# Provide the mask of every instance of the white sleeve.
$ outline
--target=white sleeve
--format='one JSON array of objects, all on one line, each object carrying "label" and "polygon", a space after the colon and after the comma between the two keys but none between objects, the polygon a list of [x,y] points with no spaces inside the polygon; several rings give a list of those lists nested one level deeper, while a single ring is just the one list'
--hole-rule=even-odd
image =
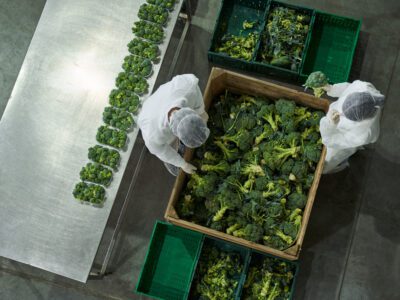
[{"label": "white sleeve", "polygon": [[194,94],[193,92],[194,105],[193,109],[200,115],[201,115],[205,112],[205,108],[204,103],[203,96],[199,87],[198,84],[196,84]]},{"label": "white sleeve", "polygon": [[146,145],[150,152],[164,162],[171,164],[180,168],[184,166],[185,162],[185,161],[177,152],[174,148],[167,144],[158,144],[150,142],[147,142]]},{"label": "white sleeve", "polygon": [[327,95],[331,97],[340,97],[345,90],[349,87],[350,83],[346,82],[342,83],[340,83],[332,85],[328,91],[327,90]]}]

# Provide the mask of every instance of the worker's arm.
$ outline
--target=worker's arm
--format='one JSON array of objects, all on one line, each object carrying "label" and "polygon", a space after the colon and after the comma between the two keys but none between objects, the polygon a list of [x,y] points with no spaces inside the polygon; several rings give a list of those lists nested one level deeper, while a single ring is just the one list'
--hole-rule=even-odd
[{"label": "worker's arm", "polygon": [[185,165],[185,160],[177,153],[176,149],[167,144],[163,144],[163,145],[151,142],[146,142],[146,145],[150,152],[164,162],[168,163],[181,168]]},{"label": "worker's arm", "polygon": [[325,87],[323,88],[327,91],[327,95],[331,97],[334,97],[339,98],[348,87],[349,87],[350,83],[346,82],[342,82],[344,83],[340,83],[332,85],[328,85]]},{"label": "worker's arm", "polygon": [[193,109],[198,113],[203,120],[207,123],[208,119],[208,115],[206,111],[205,112],[205,107],[204,103],[203,96],[199,87],[197,83],[194,89],[195,90],[194,92],[195,106]]}]

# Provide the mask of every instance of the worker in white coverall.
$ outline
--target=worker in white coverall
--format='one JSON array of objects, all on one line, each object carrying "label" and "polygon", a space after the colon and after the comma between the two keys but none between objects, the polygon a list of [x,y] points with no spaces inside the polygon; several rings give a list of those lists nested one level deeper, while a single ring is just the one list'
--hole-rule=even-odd
[{"label": "worker in white coverall", "polygon": [[379,136],[379,124],[381,112],[384,102],[384,96],[370,83],[357,80],[352,83],[341,83],[332,85],[328,85],[324,87],[330,97],[338,97],[339,99],[331,104],[326,117],[322,118],[320,124],[320,129],[323,143],[327,148],[327,155],[325,160],[324,173],[330,173],[337,172],[348,166],[347,159],[364,145],[376,142]]},{"label": "worker in white coverall", "polygon": [[167,169],[172,175],[177,176],[180,167],[186,173],[191,174],[195,172],[196,168],[182,158],[184,145],[190,148],[195,148],[201,146],[207,139],[210,132],[207,126],[208,114],[205,112],[202,94],[198,85],[198,79],[194,74],[176,75],[171,81],[160,86],[144,103],[140,114],[138,118],[138,124],[142,132],[143,139],[149,151],[163,161]]}]

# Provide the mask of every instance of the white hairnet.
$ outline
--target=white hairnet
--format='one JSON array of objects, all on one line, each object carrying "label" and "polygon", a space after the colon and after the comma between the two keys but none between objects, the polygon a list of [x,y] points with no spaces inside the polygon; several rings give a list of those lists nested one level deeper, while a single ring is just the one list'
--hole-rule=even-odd
[{"label": "white hairnet", "polygon": [[191,148],[195,148],[200,146],[206,141],[208,137],[210,132],[206,124],[200,116],[193,110],[189,108],[181,108],[171,115],[170,126],[173,134],[179,138],[182,143],[186,146]]},{"label": "white hairnet", "polygon": [[344,101],[342,106],[342,110],[345,117],[352,121],[360,121],[374,117],[379,107],[383,107],[384,97],[381,95],[373,95],[369,92],[355,92],[348,95]]}]

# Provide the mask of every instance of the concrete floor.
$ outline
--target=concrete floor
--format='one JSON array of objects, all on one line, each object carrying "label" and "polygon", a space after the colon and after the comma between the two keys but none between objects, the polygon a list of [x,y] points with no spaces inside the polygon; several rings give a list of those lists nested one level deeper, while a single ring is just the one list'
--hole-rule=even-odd
[{"label": "concrete floor", "polygon": [[[316,8],[333,13],[363,19],[363,24],[352,73],[352,79],[358,78],[371,82],[387,96],[382,122],[382,132],[378,142],[355,155],[351,160],[350,168],[337,174],[322,176],[300,259],[301,268],[296,287],[295,299],[386,299],[400,299],[398,284],[400,280],[400,198],[400,154],[400,106],[396,104],[400,96],[400,37],[400,2],[396,0],[355,0],[339,1],[293,0],[289,2]],[[0,300],[61,299],[145,299],[133,293],[147,248],[151,232],[156,219],[162,219],[174,180],[164,168],[162,163],[152,155],[146,154],[142,167],[114,253],[110,269],[112,273],[101,280],[89,280],[87,284],[81,284],[34,268],[1,258],[0,263]],[[41,0],[0,1],[0,116],[4,110],[45,1]],[[175,73],[195,73],[200,79],[200,86],[204,89],[210,69],[206,54],[217,13],[218,0],[207,1],[201,0],[197,5],[193,21]],[[100,263],[110,229],[115,222],[122,196],[127,192],[128,178],[122,186],[95,264]],[[138,140],[131,157],[130,168],[126,171],[125,178],[132,176],[142,142]],[[168,60],[158,80],[159,84],[166,80]],[[175,46],[182,26],[178,24],[173,42]],[[173,46],[167,56],[172,56]]]}]

